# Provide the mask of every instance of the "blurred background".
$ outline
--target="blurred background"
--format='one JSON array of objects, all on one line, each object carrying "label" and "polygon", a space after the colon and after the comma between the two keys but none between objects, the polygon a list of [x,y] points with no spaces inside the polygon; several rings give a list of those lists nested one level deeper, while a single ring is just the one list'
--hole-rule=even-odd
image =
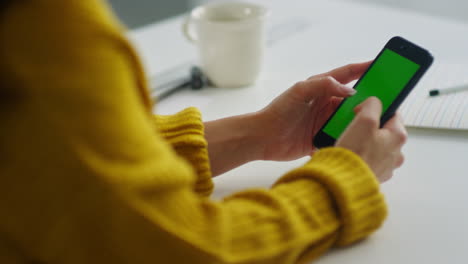
[{"label": "blurred background", "polygon": [[[172,16],[184,13],[188,11],[194,7],[203,3],[216,1],[219,2],[225,0],[130,0],[108,0],[121,20],[131,29],[143,26],[147,24],[162,20]],[[468,0],[376,0],[340,0],[343,1],[349,1],[368,2],[374,4],[388,5],[396,8],[411,9],[419,12],[428,13],[434,15],[446,17],[457,20],[463,20],[468,22]]]}]

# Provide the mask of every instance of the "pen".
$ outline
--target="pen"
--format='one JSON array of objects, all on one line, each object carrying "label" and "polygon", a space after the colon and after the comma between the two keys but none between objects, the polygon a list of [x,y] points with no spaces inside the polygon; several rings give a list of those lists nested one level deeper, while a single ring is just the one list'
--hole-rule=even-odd
[{"label": "pen", "polygon": [[466,85],[461,85],[443,89],[437,89],[431,90],[428,95],[432,97],[440,95],[447,94],[464,91],[468,91],[468,84],[464,84]]},{"label": "pen", "polygon": [[[199,67],[193,66],[183,65],[172,69],[171,70],[153,77],[154,81],[152,79],[152,88],[150,92],[152,99],[157,99],[157,101],[161,101],[172,94],[182,89],[189,87],[194,90],[198,90],[210,85],[209,81],[205,75]],[[187,76],[187,69],[189,72],[189,76]]]}]

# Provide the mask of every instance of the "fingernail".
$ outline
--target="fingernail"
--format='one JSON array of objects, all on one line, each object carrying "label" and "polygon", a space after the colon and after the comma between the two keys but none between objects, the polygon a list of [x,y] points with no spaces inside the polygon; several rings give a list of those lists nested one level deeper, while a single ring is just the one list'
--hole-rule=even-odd
[{"label": "fingernail", "polygon": [[353,109],[355,114],[358,114],[362,109],[362,105],[360,104],[358,105]]},{"label": "fingernail", "polygon": [[347,94],[351,96],[355,94],[356,94],[357,91],[354,89],[350,87],[343,85],[342,88],[343,91],[347,93]]}]

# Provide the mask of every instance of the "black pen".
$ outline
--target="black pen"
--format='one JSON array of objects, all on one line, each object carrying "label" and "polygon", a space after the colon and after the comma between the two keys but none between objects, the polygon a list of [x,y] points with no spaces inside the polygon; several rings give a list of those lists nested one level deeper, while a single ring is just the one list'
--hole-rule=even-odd
[{"label": "black pen", "polygon": [[468,91],[468,84],[464,84],[466,85],[461,85],[443,89],[437,89],[431,90],[428,95],[432,97],[440,95],[453,93],[465,91]]}]

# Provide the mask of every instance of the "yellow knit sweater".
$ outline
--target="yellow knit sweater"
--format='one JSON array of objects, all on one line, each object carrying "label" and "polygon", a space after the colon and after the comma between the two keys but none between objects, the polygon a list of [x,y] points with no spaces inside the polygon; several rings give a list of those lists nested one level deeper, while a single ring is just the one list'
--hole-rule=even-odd
[{"label": "yellow knit sweater", "polygon": [[297,263],[311,260],[332,246],[348,245],[367,236],[380,226],[386,215],[386,207],[373,174],[358,156],[344,149],[332,148],[319,151],[308,163],[280,178],[271,189],[250,189],[216,202],[208,198],[213,187],[200,113],[195,109],[189,108],[173,116],[152,116],[145,78],[136,54],[122,35],[122,29],[100,0],[12,0],[13,4],[1,13],[0,30],[0,263],[118,263]]}]

